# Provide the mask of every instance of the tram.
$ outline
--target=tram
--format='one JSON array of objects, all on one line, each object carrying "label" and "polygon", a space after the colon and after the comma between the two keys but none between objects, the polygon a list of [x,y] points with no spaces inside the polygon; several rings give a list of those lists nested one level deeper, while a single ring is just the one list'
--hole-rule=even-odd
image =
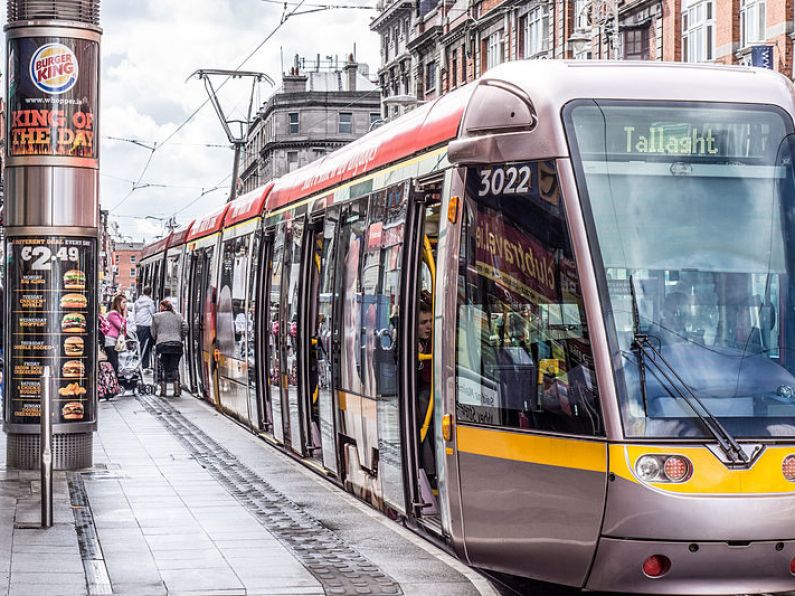
[{"label": "tram", "polygon": [[704,594],[771,592],[795,589],[795,215],[794,126],[795,94],[789,80],[766,70],[702,65],[533,61],[502,64],[475,82],[418,108],[340,149],[219,209],[149,249],[141,265],[158,298],[168,283],[190,325],[182,383],[202,398],[378,509],[445,543],[466,562],[485,569],[599,591]]}]

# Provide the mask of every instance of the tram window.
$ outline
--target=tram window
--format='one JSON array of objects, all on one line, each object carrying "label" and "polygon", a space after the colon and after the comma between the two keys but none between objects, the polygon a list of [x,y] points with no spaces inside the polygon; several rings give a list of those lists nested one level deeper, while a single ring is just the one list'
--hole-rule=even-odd
[{"label": "tram window", "polygon": [[341,388],[358,394],[363,394],[362,367],[361,357],[362,351],[362,335],[366,333],[362,319],[362,302],[361,271],[366,239],[368,199],[353,202],[346,210],[341,231],[342,269],[343,281],[342,294],[342,327],[344,331],[343,345],[341,352]]},{"label": "tram window", "polygon": [[[457,418],[462,422],[593,436],[603,434],[598,393],[577,269],[561,204],[554,161],[469,169],[462,231],[458,293],[457,364]],[[497,180],[513,167],[516,180],[523,182],[511,192],[483,192],[484,180]]]},{"label": "tram window", "polygon": [[[617,355],[616,377],[619,403],[626,437],[708,437],[706,428],[657,368],[659,362],[698,398],[702,408],[717,418],[724,429],[739,439],[795,435],[795,405],[795,325],[793,291],[795,200],[791,118],[774,107],[721,104],[636,104],[632,102],[589,102],[571,106],[565,117],[583,202],[593,218],[593,244],[599,247],[597,270],[606,277],[604,301],[612,353]],[[650,347],[642,352],[637,348],[638,331],[647,337]],[[657,143],[648,143],[648,131],[653,129]]]},{"label": "tram window", "polygon": [[248,313],[246,321],[247,325],[245,336],[246,340],[246,357],[248,365],[249,384],[253,387],[254,383],[255,373],[254,368],[255,364],[256,326],[254,323],[254,313],[256,312],[257,284],[263,282],[260,278],[261,274],[260,269],[260,258],[259,253],[261,241],[259,235],[255,233],[252,245],[248,278]]},{"label": "tram window", "polygon": [[218,334],[219,348],[224,355],[238,359],[245,359],[246,351],[246,341],[247,317],[245,309],[246,287],[246,271],[249,235],[225,241],[221,274],[218,313]]},{"label": "tram window", "polygon": [[271,399],[279,400],[281,383],[280,374],[281,366],[280,362],[281,356],[278,344],[281,330],[280,319],[280,314],[283,277],[283,267],[285,244],[285,238],[284,227],[282,226],[277,230],[273,243],[273,255],[272,259],[269,303],[267,307],[267,325],[269,349],[269,371]]},{"label": "tram window", "polygon": [[299,293],[300,285],[300,272],[302,252],[303,230],[304,226],[303,219],[287,221],[286,267],[283,282],[288,284],[283,313],[283,319],[285,326],[285,332],[283,336],[285,349],[287,379],[290,389],[297,390],[298,384],[297,374],[298,346],[299,331],[298,326]]}]

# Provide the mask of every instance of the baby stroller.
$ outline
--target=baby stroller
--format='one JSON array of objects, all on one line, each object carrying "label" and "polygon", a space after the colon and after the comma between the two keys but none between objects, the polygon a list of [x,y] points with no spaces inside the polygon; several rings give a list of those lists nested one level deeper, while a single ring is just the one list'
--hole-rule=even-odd
[{"label": "baby stroller", "polygon": [[135,395],[148,394],[154,394],[154,385],[145,383],[142,365],[142,347],[135,332],[128,329],[126,340],[127,351],[119,353],[119,365],[118,374],[119,382],[124,392],[132,390]]}]

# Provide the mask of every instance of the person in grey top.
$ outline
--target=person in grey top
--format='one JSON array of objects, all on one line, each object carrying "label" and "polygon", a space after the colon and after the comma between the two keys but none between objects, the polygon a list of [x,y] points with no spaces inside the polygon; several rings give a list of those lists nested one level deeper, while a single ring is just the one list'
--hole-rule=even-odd
[{"label": "person in grey top", "polygon": [[141,296],[133,303],[133,318],[141,350],[142,365],[145,370],[151,368],[150,356],[152,348],[151,326],[153,317],[156,311],[155,305],[151,297],[151,287],[147,286],[143,288]]},{"label": "person in grey top", "polygon": [[179,375],[179,364],[183,351],[182,339],[187,335],[188,325],[179,313],[175,312],[169,300],[161,300],[160,305],[160,312],[154,315],[151,328],[151,334],[155,341],[155,349],[160,358],[161,365],[160,384],[160,395],[166,397],[167,382],[174,382],[174,396],[178,397],[181,393],[181,385]]}]

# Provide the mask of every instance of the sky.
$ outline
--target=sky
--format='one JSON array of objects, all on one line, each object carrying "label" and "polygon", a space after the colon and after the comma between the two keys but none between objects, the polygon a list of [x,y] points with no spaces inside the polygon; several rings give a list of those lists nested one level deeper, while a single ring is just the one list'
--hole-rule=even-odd
[{"label": "sky", "polygon": [[[285,7],[270,0],[105,0],[101,1],[102,52],[100,110],[100,155],[101,207],[110,211],[110,222],[117,222],[124,241],[149,241],[163,234],[165,220],[174,215],[180,226],[221,206],[228,197],[234,155],[218,118],[208,102],[189,123],[173,134],[207,99],[204,82],[189,76],[198,69],[240,69],[266,73],[280,85],[282,72],[291,66],[295,54],[310,58],[338,55],[341,63],[355,48],[357,61],[370,64],[371,76],[379,67],[379,39],[367,26],[376,12],[371,10],[339,9],[292,15],[255,53],[256,48],[278,27]],[[250,80],[232,80],[218,92],[222,109],[233,117],[244,118],[250,95]],[[376,0],[307,0],[299,7],[291,0],[286,11],[308,11],[320,4],[374,6]],[[265,102],[275,89],[261,82],[255,95],[255,108]],[[2,18],[6,23],[5,6],[2,2]],[[212,78],[217,88],[223,78]]]}]

